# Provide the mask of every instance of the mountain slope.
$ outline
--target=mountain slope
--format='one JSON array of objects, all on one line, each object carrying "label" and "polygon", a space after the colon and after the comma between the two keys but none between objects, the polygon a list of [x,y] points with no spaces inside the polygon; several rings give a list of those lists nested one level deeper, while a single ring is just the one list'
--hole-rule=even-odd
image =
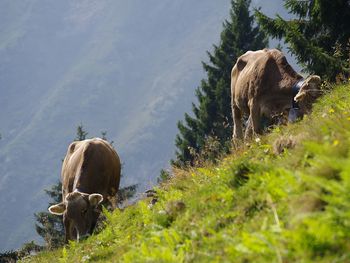
[{"label": "mountain slope", "polygon": [[[48,188],[59,179],[60,168],[67,146],[75,136],[75,129],[81,122],[91,137],[100,135],[101,131],[107,131],[108,139],[113,140],[124,164],[122,185],[138,183],[140,192],[154,184],[161,168],[166,168],[174,152],[174,139],[177,132],[176,122],[183,118],[184,112],[190,112],[191,103],[194,99],[194,91],[203,76],[200,60],[207,60],[205,51],[211,49],[212,44],[217,43],[224,19],[228,16],[230,1],[196,0],[151,0],[147,1],[137,0],[124,1],[118,0],[68,0],[54,1],[25,0],[21,1],[3,0],[0,4],[0,132],[2,136],[0,143],[0,209],[7,213],[0,213],[0,251],[19,247],[23,242],[39,238],[35,233],[33,213],[45,209],[49,200],[42,189]],[[272,3],[259,0],[252,0],[252,6],[262,5],[264,10],[270,15],[277,13],[283,14],[280,1]]]},{"label": "mountain slope", "polygon": [[212,0],[199,1],[161,1],[157,0],[145,1],[80,0],[68,1],[5,1],[0,2],[0,21],[2,25],[0,33],[0,104],[2,108],[0,112],[1,133],[0,148],[0,209],[7,212],[0,214],[0,250],[19,247],[22,243],[35,237],[33,213],[45,209],[48,201],[43,191],[59,180],[60,166],[67,146],[75,136],[75,128],[82,122],[90,136],[99,136],[101,131],[107,131],[107,137],[113,141],[124,163],[123,185],[138,183],[141,191],[154,183],[161,168],[166,167],[173,154],[173,142],[176,131],[176,122],[190,106],[193,98],[193,91],[202,76],[200,60],[205,59],[205,53],[218,38],[222,22],[229,10],[229,1],[222,1],[218,4]]},{"label": "mountain slope", "polygon": [[124,210],[106,214],[107,219],[105,230],[81,243],[72,243],[65,248],[50,252],[45,252],[35,257],[29,258],[23,262],[50,262],[59,260],[63,262],[230,262],[299,262],[348,262],[350,258],[350,226],[349,222],[350,200],[350,85],[336,87],[332,92],[325,95],[314,107],[314,112],[299,123],[277,128],[268,135],[241,146],[231,155],[224,158],[218,166],[214,165],[187,171],[175,170],[175,177],[157,190],[158,201],[152,208],[148,204],[150,200],[146,199]]}]

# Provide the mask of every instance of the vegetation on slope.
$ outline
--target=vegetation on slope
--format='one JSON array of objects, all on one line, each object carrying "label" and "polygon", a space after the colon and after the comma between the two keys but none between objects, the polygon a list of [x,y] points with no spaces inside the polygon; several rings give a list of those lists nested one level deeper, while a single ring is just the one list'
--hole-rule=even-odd
[{"label": "vegetation on slope", "polygon": [[148,198],[124,210],[106,214],[106,228],[100,233],[81,243],[72,243],[64,248],[23,260],[27,262],[199,262],[350,262],[350,100],[349,85],[336,87],[331,93],[327,94],[315,105],[313,113],[301,122],[283,127],[277,127],[269,134],[240,147],[231,155],[224,158],[218,166],[207,166],[186,171],[182,170],[175,171],[175,176],[157,189],[158,202],[150,208]]}]

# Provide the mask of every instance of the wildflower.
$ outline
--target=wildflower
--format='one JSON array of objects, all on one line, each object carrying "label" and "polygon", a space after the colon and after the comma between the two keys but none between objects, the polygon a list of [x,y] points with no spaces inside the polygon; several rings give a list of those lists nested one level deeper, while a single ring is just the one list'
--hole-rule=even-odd
[{"label": "wildflower", "polygon": [[82,262],[84,262],[89,261],[91,257],[88,255],[86,255],[82,257]]}]

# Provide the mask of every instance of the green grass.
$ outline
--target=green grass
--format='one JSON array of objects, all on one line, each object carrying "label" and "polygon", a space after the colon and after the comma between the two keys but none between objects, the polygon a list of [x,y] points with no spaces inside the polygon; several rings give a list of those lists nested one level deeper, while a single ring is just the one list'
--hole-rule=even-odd
[{"label": "green grass", "polygon": [[22,261],[27,262],[350,262],[350,86],[338,86],[330,93],[325,95],[315,106],[312,114],[299,123],[277,128],[268,135],[241,147],[236,153],[226,157],[216,166],[208,166],[187,171],[175,170],[175,177],[157,190],[160,200],[151,208],[147,207],[150,200],[146,199],[124,210],[106,214],[107,218],[106,227],[100,234],[93,236],[84,242],[71,244],[65,248],[40,254]]}]

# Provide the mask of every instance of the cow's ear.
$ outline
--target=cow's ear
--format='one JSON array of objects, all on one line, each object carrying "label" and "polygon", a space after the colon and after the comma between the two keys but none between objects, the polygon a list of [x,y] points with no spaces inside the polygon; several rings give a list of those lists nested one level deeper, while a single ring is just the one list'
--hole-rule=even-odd
[{"label": "cow's ear", "polygon": [[50,206],[48,209],[51,214],[60,215],[61,215],[65,212],[66,208],[66,206],[63,202],[55,205]]},{"label": "cow's ear", "polygon": [[309,84],[318,85],[320,85],[321,81],[321,78],[317,75],[311,75],[308,81]]},{"label": "cow's ear", "polygon": [[103,200],[103,196],[101,194],[95,193],[94,194],[90,194],[89,197],[89,199],[90,205],[95,206],[96,206],[102,202]]}]

